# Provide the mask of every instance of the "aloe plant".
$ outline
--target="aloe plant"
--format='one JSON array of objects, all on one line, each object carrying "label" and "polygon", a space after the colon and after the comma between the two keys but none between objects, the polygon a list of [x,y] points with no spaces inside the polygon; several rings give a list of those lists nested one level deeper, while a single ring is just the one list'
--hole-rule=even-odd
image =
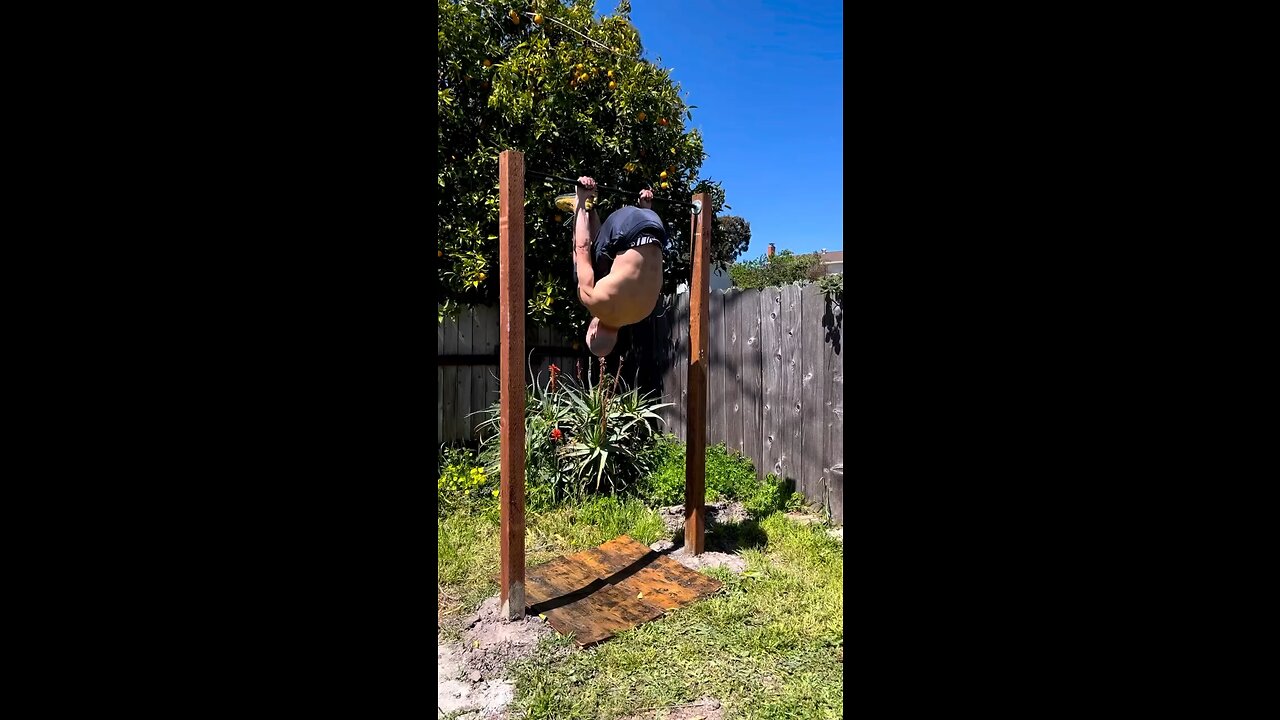
[{"label": "aloe plant", "polygon": [[[601,361],[597,367],[589,360],[588,373],[576,382],[553,370],[546,384],[530,383],[526,400],[526,483],[532,493],[539,487],[549,487],[551,501],[579,492],[619,491],[634,484],[654,468],[650,451],[656,440],[657,425],[663,419],[655,412],[673,403],[659,403],[653,394],[626,387],[621,378],[621,366],[611,375]],[[498,473],[498,446],[499,406],[495,404],[486,411],[488,418],[481,423],[482,455],[489,458],[488,472]]]}]

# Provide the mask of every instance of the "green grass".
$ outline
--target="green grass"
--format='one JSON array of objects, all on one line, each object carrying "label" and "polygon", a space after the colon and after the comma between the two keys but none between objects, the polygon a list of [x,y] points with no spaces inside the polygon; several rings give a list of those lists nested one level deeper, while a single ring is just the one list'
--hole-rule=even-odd
[{"label": "green grass", "polygon": [[[777,511],[750,528],[736,529],[736,537],[756,546],[741,551],[748,569],[741,577],[718,569],[707,571],[726,585],[721,593],[623,633],[598,646],[552,662],[558,648],[573,642],[558,636],[544,642],[534,657],[514,667],[517,691],[513,718],[570,720],[615,720],[649,708],[664,708],[710,696],[724,704],[728,718],[763,720],[839,718],[843,712],[842,665],[837,658],[843,654],[843,548],[819,526],[797,525]],[[658,516],[636,501],[597,500],[585,506],[560,508],[530,519],[526,542],[531,564],[598,544],[625,533],[646,544],[664,535]],[[441,521],[441,544],[471,540],[470,546],[441,549],[440,582],[443,589],[476,602],[497,590],[487,576],[496,572],[496,522],[491,526],[473,517]],[[484,570],[470,570],[464,563],[478,563]]]}]

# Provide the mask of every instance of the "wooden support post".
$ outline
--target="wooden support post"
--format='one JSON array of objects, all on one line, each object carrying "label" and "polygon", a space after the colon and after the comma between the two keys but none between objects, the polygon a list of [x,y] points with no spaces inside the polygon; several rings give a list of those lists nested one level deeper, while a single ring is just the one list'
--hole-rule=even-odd
[{"label": "wooden support post", "polygon": [[704,551],[705,539],[705,454],[707,430],[707,365],[709,337],[710,246],[711,236],[711,199],[708,193],[694,195],[694,203],[701,203],[701,212],[695,217],[696,231],[691,241],[692,275],[690,285],[690,356],[688,374],[686,453],[685,547],[687,554],[698,555]]},{"label": "wooden support post", "polygon": [[525,613],[525,506],[525,372],[524,207],[525,193],[523,152],[509,150],[499,153],[500,198],[499,267],[500,300],[499,309],[500,341],[500,524],[500,613],[508,620],[521,619]]}]

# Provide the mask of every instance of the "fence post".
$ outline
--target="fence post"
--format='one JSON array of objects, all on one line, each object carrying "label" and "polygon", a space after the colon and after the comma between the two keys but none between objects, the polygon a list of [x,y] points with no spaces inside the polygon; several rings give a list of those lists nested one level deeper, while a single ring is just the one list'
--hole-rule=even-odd
[{"label": "fence post", "polygon": [[499,307],[500,341],[500,430],[502,434],[500,449],[500,612],[506,620],[522,619],[525,612],[524,582],[525,578],[525,433],[524,332],[525,328],[524,253],[524,165],[522,151],[505,150],[499,156],[500,202],[499,263],[500,302]]},{"label": "fence post", "polygon": [[697,230],[691,239],[692,274],[690,285],[690,357],[688,375],[688,396],[686,450],[685,526],[685,549],[688,554],[697,555],[704,551],[705,539],[705,453],[707,430],[707,355],[709,336],[709,314],[708,309],[710,278],[711,198],[706,192],[694,195],[693,202],[701,205],[701,212],[695,217]]}]

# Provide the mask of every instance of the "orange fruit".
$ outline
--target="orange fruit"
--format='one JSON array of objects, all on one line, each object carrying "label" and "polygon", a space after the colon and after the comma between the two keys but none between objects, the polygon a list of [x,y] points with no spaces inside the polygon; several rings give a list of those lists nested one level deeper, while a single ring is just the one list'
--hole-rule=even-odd
[{"label": "orange fruit", "polygon": [[613,90],[616,89],[617,85],[615,81],[610,81],[608,85],[609,89]]},{"label": "orange fruit", "polygon": [[664,180],[668,177],[668,173],[666,171],[662,171],[660,174],[660,178]]},{"label": "orange fruit", "polygon": [[541,24],[543,21],[543,16],[540,14],[535,14],[535,15],[533,19],[536,25],[537,24]]},{"label": "orange fruit", "polygon": [[641,122],[645,121],[647,117],[646,113],[642,111],[642,112],[638,113],[637,118],[637,120]]},{"label": "orange fruit", "polygon": [[562,220],[562,215],[558,214],[554,215],[554,221],[557,222],[561,222]]},{"label": "orange fruit", "polygon": [[589,80],[590,78],[589,74],[585,73],[584,73],[579,76],[578,80],[581,82],[585,82]]},{"label": "orange fruit", "polygon": [[519,25],[520,23],[520,17],[516,11],[513,9],[509,11],[509,16],[514,24]]},{"label": "orange fruit", "polygon": [[586,67],[582,64],[580,63],[575,65],[575,69],[580,72]]},{"label": "orange fruit", "polygon": [[664,189],[665,189],[669,187],[669,183],[664,181],[659,185]]},{"label": "orange fruit", "polygon": [[482,281],[486,279],[486,274],[482,272],[477,275],[478,279]]},{"label": "orange fruit", "polygon": [[486,59],[483,60],[483,66],[487,68],[491,66],[492,64],[490,60],[486,58]]},{"label": "orange fruit", "polygon": [[606,75],[610,78],[614,78],[614,74],[613,70],[608,70]]},{"label": "orange fruit", "polygon": [[441,250],[438,250],[438,258],[441,257],[443,257],[443,254]]},{"label": "orange fruit", "polygon": [[664,118],[660,118],[659,120],[659,124],[663,126],[664,126],[668,125],[668,121]]}]

